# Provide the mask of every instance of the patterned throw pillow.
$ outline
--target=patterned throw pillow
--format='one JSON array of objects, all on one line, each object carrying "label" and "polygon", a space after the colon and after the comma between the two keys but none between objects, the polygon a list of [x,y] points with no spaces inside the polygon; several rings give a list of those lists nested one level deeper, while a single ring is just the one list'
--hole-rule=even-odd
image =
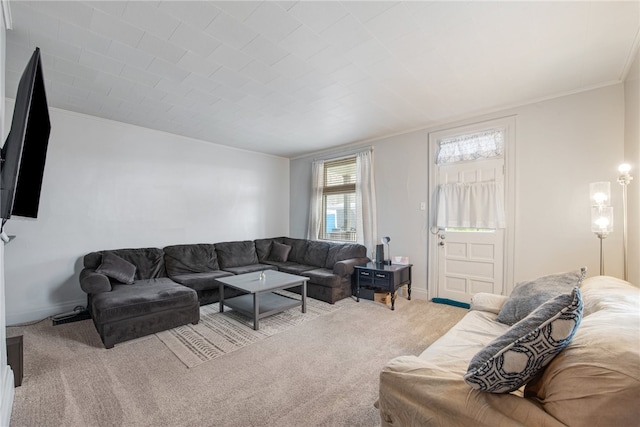
[{"label": "patterned throw pillow", "polygon": [[471,361],[464,379],[472,388],[493,393],[507,393],[518,389],[537,376],[550,361],[570,343],[581,321],[583,306],[580,290],[576,287],[568,294],[558,296],[544,303],[524,319],[516,324],[474,356]]},{"label": "patterned throw pillow", "polygon": [[586,273],[586,266],[579,270],[563,273],[554,274],[545,276],[529,281],[519,282],[513,290],[507,301],[503,305],[497,317],[498,322],[508,325],[513,325],[527,316],[543,303],[558,295],[570,293],[574,287],[579,287]]},{"label": "patterned throw pillow", "polygon": [[95,270],[96,272],[104,275],[124,284],[132,284],[135,278],[136,266],[122,258],[109,252],[108,252],[103,254],[101,265]]}]

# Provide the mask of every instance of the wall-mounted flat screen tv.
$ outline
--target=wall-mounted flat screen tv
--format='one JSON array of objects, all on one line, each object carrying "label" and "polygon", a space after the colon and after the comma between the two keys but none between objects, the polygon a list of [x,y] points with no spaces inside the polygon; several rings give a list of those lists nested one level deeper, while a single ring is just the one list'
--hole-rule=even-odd
[{"label": "wall-mounted flat screen tv", "polygon": [[13,215],[37,219],[45,165],[49,137],[51,128],[47,103],[39,48],[36,48],[29,61],[20,79],[15,100],[15,104],[10,131],[1,151],[2,160],[0,190],[1,190],[0,209],[2,220],[2,226]]}]

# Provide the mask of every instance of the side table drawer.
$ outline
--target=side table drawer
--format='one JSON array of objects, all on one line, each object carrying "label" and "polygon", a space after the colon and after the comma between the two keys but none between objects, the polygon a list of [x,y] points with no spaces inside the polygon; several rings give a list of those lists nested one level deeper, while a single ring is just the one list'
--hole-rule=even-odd
[{"label": "side table drawer", "polygon": [[375,271],[373,274],[376,281],[389,282],[389,281],[392,276],[393,275],[389,272],[383,272]]},{"label": "side table drawer", "polygon": [[374,272],[366,270],[358,270],[358,280],[361,286],[372,286],[374,283],[374,279],[373,274]]}]

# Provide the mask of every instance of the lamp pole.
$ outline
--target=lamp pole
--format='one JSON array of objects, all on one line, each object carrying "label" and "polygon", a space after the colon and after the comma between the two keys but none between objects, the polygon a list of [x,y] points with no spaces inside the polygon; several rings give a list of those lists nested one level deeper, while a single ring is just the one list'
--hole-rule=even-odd
[{"label": "lamp pole", "polygon": [[600,274],[602,277],[605,273],[604,255],[603,248],[603,239],[607,238],[607,233],[596,233],[597,236],[600,240]]},{"label": "lamp pole", "polygon": [[618,183],[622,185],[623,216],[623,252],[624,274],[624,280],[628,280],[628,255],[627,251],[628,249],[627,236],[628,232],[627,227],[627,186],[629,185],[633,178],[629,173],[631,168],[629,164],[621,164],[618,169],[621,174],[618,179]]}]

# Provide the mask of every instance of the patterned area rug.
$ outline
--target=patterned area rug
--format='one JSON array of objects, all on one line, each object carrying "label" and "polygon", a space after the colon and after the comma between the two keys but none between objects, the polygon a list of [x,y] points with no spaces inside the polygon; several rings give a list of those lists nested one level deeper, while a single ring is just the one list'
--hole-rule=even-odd
[{"label": "patterned area rug", "polygon": [[[200,307],[200,322],[196,325],[189,324],[155,334],[187,367],[192,368],[222,355],[259,341],[327,313],[334,312],[350,302],[349,298],[339,301],[333,305],[307,297],[307,313],[302,313],[300,307],[295,307],[280,313],[260,319],[258,331],[253,330],[253,322],[251,318],[225,307],[225,312],[220,313],[218,303],[208,305]],[[279,290],[279,294],[300,299],[299,295]]]}]

